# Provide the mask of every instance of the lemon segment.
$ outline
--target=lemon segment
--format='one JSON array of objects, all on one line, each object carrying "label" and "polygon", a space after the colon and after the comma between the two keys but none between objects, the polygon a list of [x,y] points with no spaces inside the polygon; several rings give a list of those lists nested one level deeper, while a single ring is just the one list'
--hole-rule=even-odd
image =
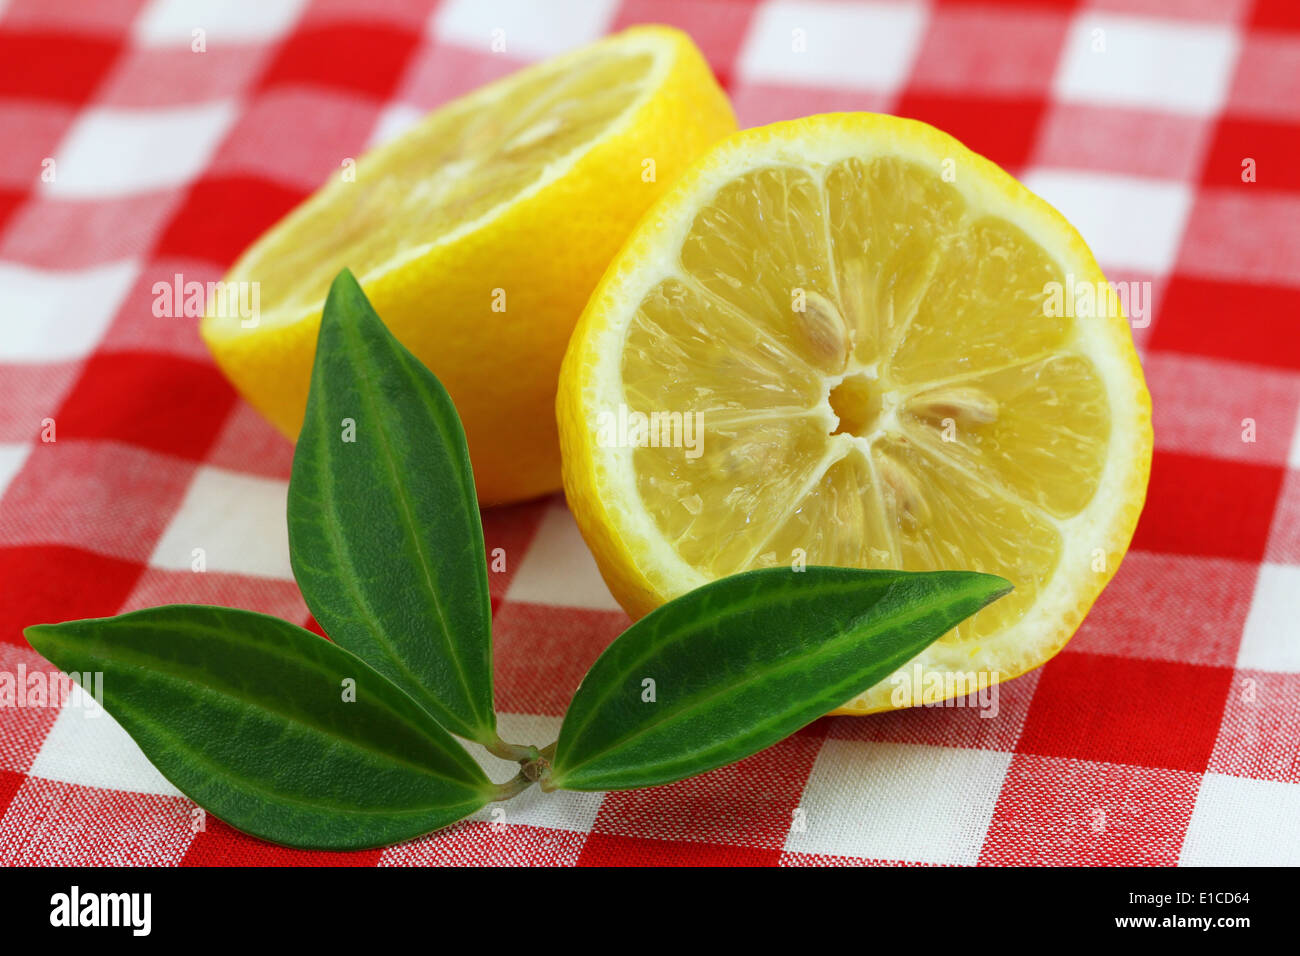
[{"label": "lemon segment", "polygon": [[[1052,284],[1105,281],[1085,243],[1060,215],[992,164],[926,124],[869,113],[806,118],[737,134],[715,148],[651,210],[607,272],[580,321],[564,362],[558,405],[568,500],[613,594],[634,617],[711,579],[759,566],[822,564],[919,570],[969,569],[1007,576],[1017,589],[948,634],[918,658],[924,670],[1008,679],[1045,661],[1067,641],[1125,552],[1145,495],[1151,450],[1149,398],[1123,315],[1060,316],[1044,304]],[[701,439],[691,453],[671,441],[613,443],[596,439],[595,422],[619,406],[646,416],[695,416]],[[898,707],[893,690],[910,678],[911,666],[843,707],[857,713]]]},{"label": "lemon segment", "polygon": [[434,111],[414,128],[356,160],[254,243],[233,266],[225,281],[258,283],[261,311],[254,328],[237,316],[208,313],[200,330],[219,365],[245,397],[291,439],[301,425],[321,309],[330,283],[341,268],[351,268],[387,325],[446,384],[465,425],[480,500],[488,504],[537,496],[559,487],[559,448],[553,411],[558,368],[570,333],[600,275],[641,214],[704,149],[736,128],[730,107],[701,55],[684,33],[667,27],[637,27],[506,77]]}]

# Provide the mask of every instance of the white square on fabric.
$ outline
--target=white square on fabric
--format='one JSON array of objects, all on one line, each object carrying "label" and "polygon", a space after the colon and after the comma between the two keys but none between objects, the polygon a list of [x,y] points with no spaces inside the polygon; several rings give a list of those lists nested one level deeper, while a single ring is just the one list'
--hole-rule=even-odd
[{"label": "white square on fabric", "polygon": [[1115,15],[1087,15],[1076,18],[1069,31],[1053,86],[1059,99],[1109,106],[1123,106],[1200,115],[1213,114],[1226,99],[1239,44],[1236,32],[1228,26],[1165,21]]},{"label": "white square on fabric", "polygon": [[1210,773],[1203,778],[1179,859],[1179,866],[1300,866],[1300,785],[1278,781],[1257,780]]},{"label": "white square on fabric", "polygon": [[1185,184],[1120,175],[1057,169],[1037,168],[1023,176],[1024,184],[1060,211],[1081,234],[1103,267],[1117,267],[1162,275],[1172,270],[1192,202],[1191,190]]},{"label": "white square on fabric", "polygon": [[[547,829],[590,833],[605,794],[561,790],[547,795],[535,787],[507,801],[491,803],[467,819],[505,825],[522,825]],[[537,714],[498,714],[498,731],[502,739],[518,744],[544,747],[558,738],[562,718]],[[466,742],[467,748],[492,780],[499,783],[512,779],[518,772],[519,764],[494,757],[478,744]]]},{"label": "white square on fabric", "polygon": [[0,443],[0,498],[3,496],[9,484],[21,469],[32,447],[31,443]]},{"label": "white square on fabric", "polygon": [[1236,665],[1237,669],[1300,673],[1300,631],[1295,624],[1300,618],[1300,567],[1263,563],[1259,569],[1252,601],[1238,650]]},{"label": "white square on fabric", "polygon": [[819,752],[799,805],[802,811],[788,836],[785,848],[788,852],[941,864],[976,864],[1012,754],[999,752],[907,744],[828,740]]},{"label": "white square on fabric", "polygon": [[118,723],[81,688],[75,686],[55,721],[29,771],[32,776],[90,787],[174,796],[182,795],[149,761],[136,743]]},{"label": "white square on fabric", "polygon": [[0,361],[53,362],[83,358],[93,351],[113,319],[139,271],[135,261],[123,261],[81,270],[55,272],[0,261]]},{"label": "white square on fabric", "polygon": [[160,190],[188,183],[201,173],[236,114],[233,103],[221,102],[162,109],[135,109],[89,108],[81,114],[55,154],[55,177],[41,186],[46,195],[61,198],[91,198]]},{"label": "white square on fabric", "polygon": [[[498,52],[510,57],[541,58],[557,54],[598,39],[605,34],[613,20],[617,6],[616,0],[550,0],[542,4],[535,0],[448,0],[435,12],[433,22],[435,36],[472,50]],[[504,43],[503,50],[492,45],[498,38]]]},{"label": "white square on fabric", "polygon": [[383,108],[371,133],[367,147],[373,147],[395,138],[415,126],[428,112],[412,105],[398,103],[389,105]]},{"label": "white square on fabric", "polygon": [[196,549],[202,548],[206,572],[214,571],[292,580],[286,517],[287,481],[248,475],[208,466],[198,468],[183,501],[148,561],[152,567],[179,570],[193,570]]},{"label": "white square on fabric", "polygon": [[608,590],[571,514],[566,508],[557,505],[546,510],[532,542],[518,567],[507,592],[507,600],[549,605],[618,611],[620,607]]},{"label": "white square on fabric", "polygon": [[771,2],[760,5],[749,29],[738,60],[738,72],[746,81],[882,91],[894,91],[903,85],[920,44],[927,14],[923,8],[897,3]]},{"label": "white square on fabric", "polygon": [[134,39],[142,45],[191,45],[194,29],[203,29],[207,45],[253,42],[273,40],[285,34],[297,19],[304,5],[304,0],[257,0],[253,2],[232,2],[228,0],[153,0],[135,20]]}]

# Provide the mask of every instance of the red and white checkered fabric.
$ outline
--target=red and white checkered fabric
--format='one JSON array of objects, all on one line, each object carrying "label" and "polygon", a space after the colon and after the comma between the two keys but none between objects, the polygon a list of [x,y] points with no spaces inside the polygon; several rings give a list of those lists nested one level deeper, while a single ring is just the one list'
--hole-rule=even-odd
[{"label": "red and white checkered fabric", "polygon": [[[190,803],[162,778],[112,719],[76,708],[0,708],[0,861],[10,864],[500,863],[571,864],[1300,864],[1300,4],[1290,0],[934,0],[928,3],[597,0],[320,0],[0,0],[0,672],[49,668],[22,640],[20,627],[174,602],[214,602],[310,621],[290,573],[283,509],[292,448],[233,393],[202,348],[193,319],[153,317],[151,286],[174,276],[217,280],[239,251],[347,158],[434,106],[517,66],[639,21],[671,22],[691,32],[733,97],[742,127],[828,110],[883,110],[930,120],[1021,177],[1078,225],[1112,280],[1150,281],[1155,301],[1137,335],[1154,399],[1156,447],[1148,504],[1130,556],[1073,641],[1046,667],[1004,686],[995,720],[970,709],[930,708],[874,717],[825,719],[745,763],[666,788],[608,795],[530,794],[435,836],[387,850],[350,854],[303,853],[266,845],[214,821],[193,833]],[[560,498],[485,513],[488,548],[505,547],[509,570],[493,575],[498,698],[508,738],[547,743],[583,671],[624,625]],[[189,570],[196,545],[207,549],[206,573]],[[505,30],[508,54],[488,52],[495,29]],[[44,419],[55,419],[57,442],[40,440]],[[1258,181],[1241,181],[1249,157]]]}]

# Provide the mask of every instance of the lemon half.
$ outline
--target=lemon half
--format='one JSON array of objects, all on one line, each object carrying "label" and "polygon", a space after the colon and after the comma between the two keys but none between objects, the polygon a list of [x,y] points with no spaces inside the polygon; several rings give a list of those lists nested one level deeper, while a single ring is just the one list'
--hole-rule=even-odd
[{"label": "lemon half", "polygon": [[734,114],[701,55],[685,33],[665,27],[637,27],[509,76],[439,108],[409,132],[365,155],[301,204],[246,251],[226,276],[226,282],[256,282],[261,313],[251,329],[241,315],[208,313],[200,330],[221,368],[246,398],[290,438],[297,435],[304,411],[321,309],[330,283],[344,266],[352,270],[390,330],[443,380],[465,424],[480,500],[487,504],[530,497],[559,488],[559,452],[554,415],[555,383],[566,342],[592,288],[640,215],[704,149],[735,129]]},{"label": "lemon half", "polygon": [[1152,447],[1150,401],[1127,322],[1117,309],[1079,315],[1053,306],[1054,291],[1106,281],[1084,241],[1061,215],[996,166],[927,124],[874,114],[833,114],[739,132],[714,148],[650,210],[605,274],[574,333],[562,370],[558,402],[566,497],[612,593],[633,617],[712,579],[751,568],[802,563],[913,570],[966,569],[1003,574],[1016,590],[953,630],[895,675],[845,705],[840,712],[865,713],[963,693],[962,675],[997,682],[1042,664],[1065,644],[1121,561],[1144,501]]}]

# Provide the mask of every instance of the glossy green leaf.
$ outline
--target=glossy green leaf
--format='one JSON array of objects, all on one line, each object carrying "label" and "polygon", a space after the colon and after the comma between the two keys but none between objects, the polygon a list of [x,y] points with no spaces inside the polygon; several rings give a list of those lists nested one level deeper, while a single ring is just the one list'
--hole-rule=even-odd
[{"label": "glossy green leaf", "polygon": [[450,731],[488,745],[496,739],[492,684],[491,617],[483,534],[464,432],[450,398],[437,378],[389,333],[348,270],[336,277],[324,308],[304,423],[295,453],[287,502],[292,568],[309,608],[331,639],[357,654],[408,692]]},{"label": "glossy green leaf", "polygon": [[665,784],[736,762],[773,744],[879,682],[965,618],[1012,588],[1003,578],[971,572],[916,573],[811,567],[802,572],[779,568],[748,572],[710,583],[654,611],[624,632],[598,659],[581,684],[564,719],[547,785],[572,790],[627,789]]},{"label": "glossy green leaf", "polygon": [[492,798],[494,787],[463,747],[404,692],[351,653],[303,629],[273,617],[228,608],[176,605],[133,612],[116,617],[28,627],[24,634],[35,649],[67,673],[102,672],[103,706],[125,729],[164,776],[206,810],[240,830],[277,843],[314,849],[353,849],[385,845],[416,837],[472,814]]}]

